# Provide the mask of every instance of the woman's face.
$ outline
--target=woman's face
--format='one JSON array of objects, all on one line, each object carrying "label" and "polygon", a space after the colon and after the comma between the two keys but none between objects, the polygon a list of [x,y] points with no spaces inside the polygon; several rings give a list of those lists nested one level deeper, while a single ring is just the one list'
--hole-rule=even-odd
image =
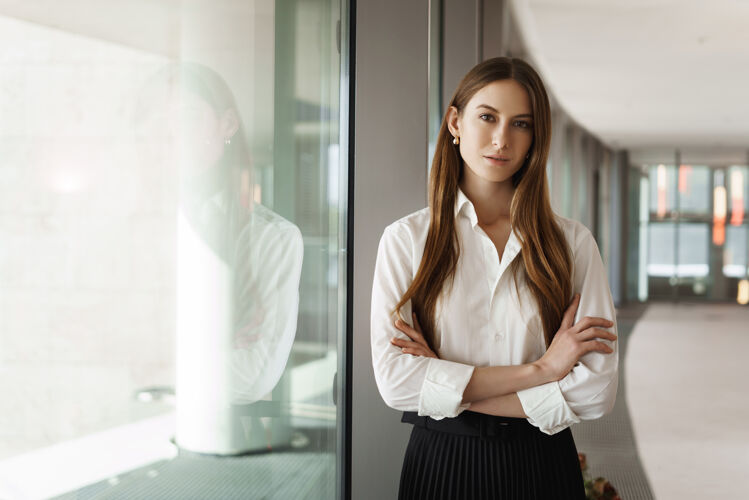
[{"label": "woman's face", "polygon": [[466,166],[477,176],[491,182],[505,182],[522,167],[533,141],[533,119],[530,99],[525,89],[516,80],[506,79],[489,83],[474,94],[460,115],[455,107],[450,107],[448,114],[448,126],[453,137],[459,137],[460,141],[458,148]]},{"label": "woman's face", "polygon": [[178,88],[171,103],[171,121],[173,143],[179,153],[180,165],[187,175],[196,174],[213,168],[224,154],[225,140],[231,137],[234,133],[224,114],[220,114],[201,98],[189,91]]},{"label": "woman's face", "polygon": [[152,147],[143,153],[150,155],[147,159],[172,170],[179,170],[187,179],[213,168],[224,154],[225,140],[231,138],[236,131],[238,124],[232,109],[220,115],[205,101],[193,93],[179,87],[169,88],[164,86],[156,89],[148,115],[140,118],[139,133],[150,140]]}]

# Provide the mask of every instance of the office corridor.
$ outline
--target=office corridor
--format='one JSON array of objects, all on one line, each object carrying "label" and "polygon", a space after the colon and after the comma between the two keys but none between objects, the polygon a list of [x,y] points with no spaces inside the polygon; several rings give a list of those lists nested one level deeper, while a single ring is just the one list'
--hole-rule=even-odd
[{"label": "office corridor", "polygon": [[[749,498],[742,480],[749,467],[749,406],[744,382],[749,331],[749,1],[681,2],[534,0],[233,0],[193,1],[0,1],[0,487],[0,500],[112,498],[379,500],[396,498],[412,425],[401,422],[404,409],[435,417],[456,416],[475,366],[522,364],[543,355],[535,326],[548,325],[543,299],[529,304],[518,329],[493,297],[464,320],[435,307],[431,327],[446,363],[417,359],[391,342],[401,331],[387,320],[398,303],[422,315],[443,298],[442,281],[452,262],[479,291],[496,256],[490,243],[487,252],[450,253],[448,239],[462,234],[448,213],[460,187],[464,195],[453,216],[466,215],[500,248],[509,231],[527,241],[516,262],[539,290],[566,290],[562,240],[553,234],[552,214],[574,221],[574,288],[587,288],[578,270],[600,281],[585,297],[618,318],[619,375],[616,405],[603,417],[571,426],[577,448],[587,456],[588,476],[608,478],[623,500]],[[564,417],[565,401],[584,406],[609,393],[610,379],[572,374],[555,397],[520,402],[531,421]],[[467,285],[455,301],[481,305]],[[426,209],[430,215],[409,226],[398,222]],[[549,483],[546,469],[533,481]]]}]

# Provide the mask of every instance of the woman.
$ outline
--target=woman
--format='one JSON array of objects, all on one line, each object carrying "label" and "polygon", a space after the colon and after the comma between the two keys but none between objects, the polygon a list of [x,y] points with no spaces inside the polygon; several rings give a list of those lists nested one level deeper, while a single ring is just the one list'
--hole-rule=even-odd
[{"label": "woman", "polygon": [[380,240],[373,286],[371,329],[374,372],[381,395],[390,407],[404,411],[402,421],[414,424],[401,473],[399,498],[441,498],[584,499],[583,482],[570,426],[582,419],[598,418],[613,408],[618,380],[615,311],[595,239],[582,224],[551,212],[545,171],[550,141],[550,112],[547,94],[537,73],[522,59],[494,58],[477,65],[461,81],[443,118],[430,175],[429,206],[388,225]]},{"label": "woman", "polygon": [[278,418],[281,392],[273,393],[286,368],[296,334],[300,283],[304,246],[300,228],[253,199],[251,158],[237,104],[230,88],[220,74],[201,64],[177,61],[164,67],[147,81],[141,93],[138,114],[146,149],[143,160],[179,179],[179,205],[177,225],[177,441],[181,448],[211,454],[231,454],[261,450],[288,443],[288,418]]}]

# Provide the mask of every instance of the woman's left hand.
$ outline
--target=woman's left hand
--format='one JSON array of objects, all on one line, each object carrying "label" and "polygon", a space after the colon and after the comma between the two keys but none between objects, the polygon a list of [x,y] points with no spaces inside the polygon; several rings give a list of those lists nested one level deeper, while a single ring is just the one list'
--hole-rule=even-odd
[{"label": "woman's left hand", "polygon": [[411,354],[417,356],[437,358],[439,357],[431,350],[422,333],[416,314],[412,313],[415,329],[399,319],[395,321],[396,328],[408,336],[411,340],[402,339],[395,337],[391,339],[391,343],[396,346],[401,348],[403,353]]}]

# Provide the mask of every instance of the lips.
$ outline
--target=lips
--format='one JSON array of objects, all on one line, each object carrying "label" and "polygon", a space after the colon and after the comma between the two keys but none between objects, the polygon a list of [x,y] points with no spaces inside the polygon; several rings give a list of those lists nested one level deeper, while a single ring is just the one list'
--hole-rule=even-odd
[{"label": "lips", "polygon": [[509,157],[502,155],[488,155],[490,156],[485,156],[486,158],[491,159],[498,161],[509,161],[510,159]]}]

